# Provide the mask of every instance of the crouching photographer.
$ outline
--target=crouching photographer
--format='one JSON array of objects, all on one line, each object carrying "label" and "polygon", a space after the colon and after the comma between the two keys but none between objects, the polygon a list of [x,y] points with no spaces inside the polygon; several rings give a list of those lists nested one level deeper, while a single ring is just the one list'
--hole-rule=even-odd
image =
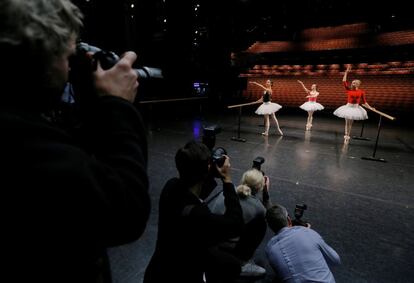
[{"label": "crouching photographer", "polygon": [[310,227],[306,228],[301,225],[293,226],[291,219],[285,207],[279,204],[275,204],[266,211],[266,219],[269,226],[275,234],[269,241],[266,246],[265,252],[269,262],[276,274],[275,282],[288,282],[293,278],[298,282],[336,282],[330,269],[329,265],[335,265],[340,264],[340,258],[336,251],[326,243],[320,235]]},{"label": "crouching photographer", "polygon": [[[3,88],[0,110],[0,127],[2,131],[0,150],[2,170],[0,174],[1,186],[4,190],[2,200],[15,210],[20,212],[19,216],[11,214],[3,219],[3,227],[7,232],[5,240],[9,244],[2,252],[9,259],[5,264],[6,275],[16,277],[16,281],[56,282],[57,277],[63,282],[111,282],[110,273],[106,252],[107,247],[129,243],[138,239],[144,231],[150,210],[147,170],[147,147],[145,127],[140,114],[132,103],[136,97],[138,85],[137,74],[132,67],[137,57],[134,52],[127,52],[112,68],[104,70],[98,60],[95,71],[89,74],[93,82],[92,90],[98,97],[89,117],[82,125],[82,135],[74,136],[50,121],[48,114],[58,106],[65,84],[68,80],[69,66],[68,58],[76,51],[76,40],[82,26],[82,15],[79,9],[68,0],[36,0],[26,1],[2,0],[0,6],[0,51],[5,55],[2,61],[3,72],[0,81]],[[25,255],[25,261],[20,260],[21,255]]]},{"label": "crouching photographer", "polygon": [[[254,159],[252,168],[243,173],[240,184],[236,189],[243,212],[244,229],[239,237],[234,238],[230,238],[218,245],[220,249],[229,253],[236,257],[241,267],[240,277],[253,277],[257,279],[265,276],[266,270],[260,266],[256,265],[253,260],[253,256],[257,248],[265,236],[267,225],[265,219],[266,208],[270,205],[270,201],[268,191],[269,183],[268,178],[261,170],[261,166],[264,162],[264,158],[258,157]],[[225,202],[223,193],[219,193],[207,199],[208,205],[212,212],[219,214],[225,214]],[[263,198],[260,201],[260,192]]]}]

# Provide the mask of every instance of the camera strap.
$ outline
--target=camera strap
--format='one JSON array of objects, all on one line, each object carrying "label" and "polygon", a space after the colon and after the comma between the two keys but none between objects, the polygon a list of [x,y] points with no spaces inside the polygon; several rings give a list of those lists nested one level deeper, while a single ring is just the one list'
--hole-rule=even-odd
[{"label": "camera strap", "polygon": [[207,204],[208,204],[219,196],[223,191],[223,189],[219,190],[217,193],[213,194],[211,194],[203,201]]}]

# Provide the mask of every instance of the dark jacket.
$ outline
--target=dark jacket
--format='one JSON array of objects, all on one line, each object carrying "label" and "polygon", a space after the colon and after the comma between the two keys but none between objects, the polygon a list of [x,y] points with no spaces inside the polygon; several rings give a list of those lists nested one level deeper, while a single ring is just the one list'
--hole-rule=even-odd
[{"label": "dark jacket", "polygon": [[0,160],[1,164],[0,181],[3,238],[5,247],[1,250],[6,263],[2,268],[12,274],[8,282],[99,282],[103,272],[109,275],[105,248],[130,242],[139,238],[144,231],[150,210],[150,202],[148,193],[147,160],[147,146],[144,125],[141,117],[134,106],[125,100],[115,97],[102,97],[91,111],[91,117],[82,127],[82,134],[78,139],[52,124],[38,112],[0,104]]},{"label": "dark jacket", "polygon": [[[188,190],[188,189],[178,178],[173,178],[167,182],[161,194],[159,205],[159,219],[157,243],[154,254],[146,271],[144,281],[145,283],[160,282],[171,282],[194,283],[202,282],[203,274],[206,270],[209,249],[225,239],[239,235],[243,227],[242,211],[233,184],[225,183],[223,189],[225,198],[226,212],[222,215],[214,214],[209,210],[208,206]],[[186,209],[191,207],[190,212]]]}]

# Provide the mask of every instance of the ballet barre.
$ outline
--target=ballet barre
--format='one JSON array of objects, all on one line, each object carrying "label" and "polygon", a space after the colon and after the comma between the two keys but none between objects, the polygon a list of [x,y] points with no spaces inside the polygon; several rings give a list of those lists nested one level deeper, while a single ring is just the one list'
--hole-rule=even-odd
[{"label": "ballet barre", "polygon": [[207,99],[207,97],[191,97],[187,98],[180,98],[170,99],[152,100],[140,101],[139,103],[141,104],[156,103],[172,102],[179,101],[199,100],[203,99]]},{"label": "ballet barre", "polygon": [[239,104],[227,106],[227,108],[231,109],[232,108],[241,107],[250,105],[259,104],[263,102],[257,101],[248,103],[240,104]]},{"label": "ballet barre", "polygon": [[252,105],[259,104],[263,103],[260,101],[256,101],[254,102],[247,103],[232,105],[226,107],[229,109],[235,108],[237,107],[239,108],[238,119],[238,126],[237,137],[232,137],[231,140],[242,142],[246,142],[246,139],[241,138],[240,135],[241,114],[241,111],[242,107]]},{"label": "ballet barre", "polygon": [[360,157],[364,160],[378,161],[382,162],[386,162],[386,160],[382,158],[377,158],[375,157],[377,148],[378,146],[379,137],[381,129],[382,117],[387,117],[385,118],[389,119],[393,121],[397,119],[396,118],[383,112],[371,107],[364,104],[362,104],[363,107],[376,113],[379,114],[379,120],[377,134],[376,140],[372,156],[370,157]]},{"label": "ballet barre", "polygon": [[381,116],[383,116],[393,121],[394,120],[396,120],[396,118],[385,113],[376,109],[371,107],[367,107],[366,105],[362,104],[363,107],[372,111],[375,112]]},{"label": "ballet barre", "polygon": [[[376,109],[371,107],[367,107],[366,105],[362,104],[363,107],[377,113],[378,114],[383,116],[391,120],[395,120],[396,118],[387,114]],[[363,137],[364,125],[364,119],[362,122],[360,137],[354,136],[353,135],[353,139],[363,140],[367,141],[371,140],[369,138]]]}]

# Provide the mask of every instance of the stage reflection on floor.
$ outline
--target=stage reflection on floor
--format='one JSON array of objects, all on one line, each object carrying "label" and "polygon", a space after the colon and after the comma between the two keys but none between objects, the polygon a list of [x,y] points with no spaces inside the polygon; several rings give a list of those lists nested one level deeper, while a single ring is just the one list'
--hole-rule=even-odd
[{"label": "stage reflection on floor", "polygon": [[[284,136],[277,135],[273,124],[270,129],[270,135],[266,137],[260,134],[263,130],[263,119],[254,115],[243,115],[239,131],[237,116],[227,114],[201,118],[167,119],[152,121],[149,125],[149,160],[150,192],[152,199],[152,214],[145,233],[138,242],[110,250],[114,281],[119,283],[142,282],[143,273],[154,248],[157,233],[158,199],[162,188],[167,179],[177,175],[174,162],[175,151],[190,139],[201,140],[204,125],[219,125],[222,131],[216,135],[216,145],[226,149],[231,159],[233,179],[237,184],[243,172],[251,167],[253,159],[259,155],[266,159],[261,169],[269,176],[271,184],[270,192],[272,201],[283,204],[292,212],[296,204],[306,203],[308,208],[303,216],[341,256],[342,265],[332,269],[337,282],[414,282],[414,131],[386,121],[382,126],[377,148],[375,144],[377,133],[377,122],[374,118],[366,123],[361,134],[361,122],[354,122],[352,133],[356,136],[346,145],[343,141],[344,120],[315,114],[312,131],[305,131],[306,115],[292,115],[278,116]],[[273,272],[266,262],[264,246],[272,235],[270,229],[255,255],[255,262],[265,267],[269,274],[262,282],[269,282]],[[387,162],[368,160],[361,157],[373,157]],[[245,142],[233,141],[232,137],[244,138]]]}]

